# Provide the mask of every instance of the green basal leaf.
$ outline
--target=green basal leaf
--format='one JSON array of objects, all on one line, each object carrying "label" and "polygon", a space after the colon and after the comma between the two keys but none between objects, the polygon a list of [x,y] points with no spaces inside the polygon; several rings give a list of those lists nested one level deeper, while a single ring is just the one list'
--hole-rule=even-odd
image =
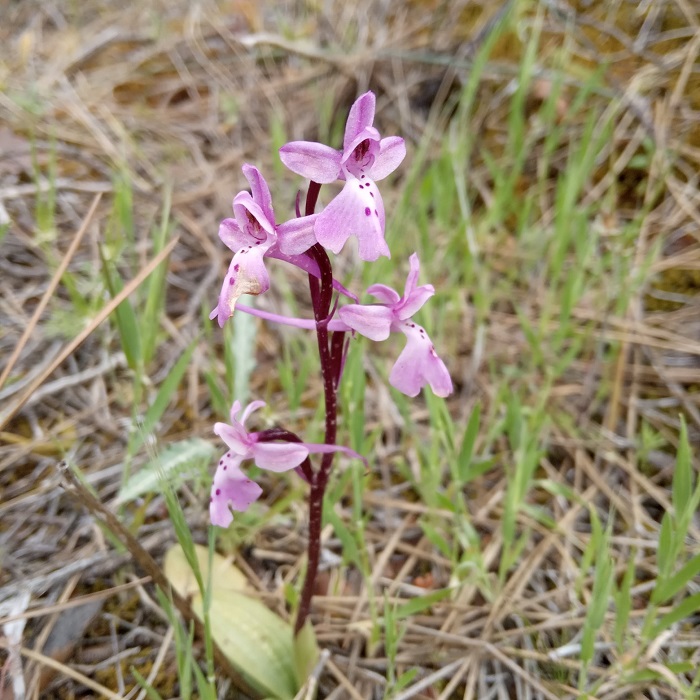
[{"label": "green basal leaf", "polygon": [[[200,593],[194,573],[188,563],[186,555],[181,546],[176,544],[169,549],[165,556],[163,567],[165,575],[175,590],[184,597],[190,597]],[[226,558],[214,552],[211,562],[211,570],[214,587],[224,591],[244,592],[247,587],[247,580],[244,574]],[[201,545],[194,544],[194,551],[205,586],[210,578],[208,548]]]},{"label": "green basal leaf", "polygon": [[[224,557],[214,554],[211,567],[211,599],[209,614],[212,637],[231,663],[252,688],[262,696],[283,700],[292,700],[299,688],[296,667],[296,653],[292,627],[258,600],[244,593],[246,577]],[[194,575],[180,546],[175,544],[166,554],[164,569],[167,578],[178,592],[191,600],[192,609],[198,617],[203,618],[202,598]],[[208,548],[196,545],[196,556],[206,587],[210,578]]]},{"label": "green basal leaf", "polygon": [[[282,700],[291,700],[298,689],[295,667],[295,654],[292,627],[259,601],[241,593],[221,589],[214,583],[210,612],[212,636],[231,663],[252,686],[262,694]],[[201,595],[193,598],[192,607],[198,617],[202,615]]]}]

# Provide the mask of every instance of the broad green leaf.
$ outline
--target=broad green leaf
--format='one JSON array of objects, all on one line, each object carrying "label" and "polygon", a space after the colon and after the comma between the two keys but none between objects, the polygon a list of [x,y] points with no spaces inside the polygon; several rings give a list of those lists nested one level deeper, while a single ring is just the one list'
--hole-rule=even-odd
[{"label": "broad green leaf", "polygon": [[[662,673],[653,669],[643,669],[633,673],[626,678],[627,682],[632,683],[638,683],[656,680],[668,680],[668,678]],[[690,673],[697,670],[696,665],[691,662],[678,662],[676,663],[666,663],[665,666],[673,675],[678,675]]]},{"label": "broad green leaf", "polygon": [[458,511],[460,503],[464,499],[459,495],[457,499],[453,498],[450,498],[444,494],[438,491],[434,492],[435,504],[438,507],[449,512],[454,513]]},{"label": "broad green leaf", "polygon": [[429,540],[440,552],[444,557],[449,558],[452,556],[452,549],[449,543],[445,538],[433,525],[426,521],[423,521],[420,525],[425,535]]},{"label": "broad green leaf", "polygon": [[[195,577],[189,565],[185,554],[181,546],[173,545],[168,551],[165,556],[163,568],[166,576],[174,588],[181,596],[188,597],[200,593]],[[226,558],[214,552],[212,562],[213,586],[223,591],[231,591],[244,592],[247,587],[247,580],[244,574]],[[205,582],[209,580],[209,552],[207,547],[195,544],[194,551]]]},{"label": "broad green leaf", "polygon": [[[263,694],[283,700],[292,699],[298,690],[295,667],[293,632],[290,626],[258,600],[237,592],[224,590],[214,584],[210,612],[210,620],[212,635],[222,651],[253,687]],[[196,594],[191,605],[198,616],[202,615],[202,597]]]},{"label": "broad green leaf", "polygon": [[[270,610],[260,601],[240,591],[246,577],[222,557],[215,555],[212,562],[211,583],[211,599],[209,613],[212,636],[224,654],[250,685],[263,696],[285,700],[291,700],[299,688],[296,675],[293,633],[291,626]],[[164,570],[169,581],[178,592],[190,598],[193,611],[201,620],[203,616],[202,597],[193,574],[179,545],[175,545],[166,555]],[[197,545],[197,559],[207,586],[209,579],[208,563],[209,554],[206,548]]]}]

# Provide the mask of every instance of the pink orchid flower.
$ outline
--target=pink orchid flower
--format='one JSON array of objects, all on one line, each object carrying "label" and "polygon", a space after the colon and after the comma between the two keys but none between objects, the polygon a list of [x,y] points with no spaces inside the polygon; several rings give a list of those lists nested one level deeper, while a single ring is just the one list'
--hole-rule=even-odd
[{"label": "pink orchid flower", "polygon": [[359,97],[351,107],[346,125],[342,152],[317,142],[298,141],[288,143],[280,149],[281,160],[293,172],[318,183],[329,183],[339,179],[346,183],[339,195],[332,200],[315,221],[314,231],[318,243],[338,254],[352,234],[358,236],[359,256],[366,261],[375,261],[380,255],[391,256],[384,238],[385,216],[383,202],[375,181],[384,178],[396,169],[406,155],[404,140],[396,136],[380,139],[380,134],[373,125],[376,101],[375,95],[370,91]]},{"label": "pink orchid flower", "polygon": [[276,225],[270,192],[267,183],[255,166],[245,164],[242,169],[251,189],[252,194],[246,191],[238,192],[233,201],[234,218],[224,219],[220,224],[219,237],[234,253],[221,290],[217,306],[210,315],[211,319],[217,318],[219,326],[223,327],[225,321],[233,315],[238,298],[244,294],[260,295],[269,289],[270,281],[263,259],[267,257],[274,257],[289,261],[307,269],[310,262],[298,255],[316,242],[313,227],[317,215],[293,219],[283,224]]},{"label": "pink orchid flower", "polygon": [[403,332],[407,338],[407,343],[393,367],[389,379],[391,385],[408,396],[416,396],[424,385],[429,384],[436,395],[442,397],[449,395],[453,390],[452,380],[444,363],[438,356],[430,339],[424,329],[412,321],[412,317],[434,293],[434,287],[430,285],[417,286],[420,266],[418,256],[414,253],[410,258],[410,271],[408,275],[403,296],[388,286],[381,284],[371,285],[367,291],[382,303],[367,305],[354,304],[346,305],[339,310],[340,319],[346,326],[375,341],[385,340],[393,332]]},{"label": "pink orchid flower", "polygon": [[262,433],[247,431],[244,425],[251,413],[266,405],[264,401],[254,401],[245,408],[239,420],[242,407],[240,401],[235,401],[230,412],[230,424],[217,422],[214,427],[214,431],[227,445],[229,449],[219,461],[211,490],[210,507],[210,517],[212,524],[228,528],[233,518],[231,511],[244,511],[261,496],[262,490],[260,486],[245,475],[240,466],[243,461],[252,459],[259,468],[274,472],[283,472],[298,468],[311,453],[341,452],[351,457],[365,460],[354,451],[342,446],[298,442],[266,442],[261,440]]}]

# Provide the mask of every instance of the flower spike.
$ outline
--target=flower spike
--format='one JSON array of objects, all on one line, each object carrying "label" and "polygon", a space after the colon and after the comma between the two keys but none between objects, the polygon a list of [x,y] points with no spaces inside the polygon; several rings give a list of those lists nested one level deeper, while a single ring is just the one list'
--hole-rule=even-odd
[{"label": "flower spike", "polygon": [[[212,317],[222,325],[237,309],[265,320],[316,333],[325,416],[323,444],[309,443],[282,426],[251,433],[245,426],[252,413],[266,404],[257,400],[244,407],[238,400],[232,404],[229,423],[217,422],[213,431],[228,445],[218,464],[211,489],[210,516],[212,524],[228,528],[236,512],[246,511],[262,494],[262,488],[248,476],[245,462],[274,473],[294,471],[308,486],[308,552],[294,630],[295,636],[305,629],[321,560],[324,500],[337,452],[368,462],[350,448],[337,445],[339,430],[339,387],[351,337],[357,332],[379,342],[401,331],[407,340],[389,375],[391,385],[412,397],[428,384],[437,396],[445,397],[454,390],[450,376],[424,329],[411,319],[436,291],[431,284],[418,285],[420,267],[417,254],[412,255],[403,295],[384,284],[373,284],[368,290],[375,303],[363,304],[336,279],[327,251],[339,253],[352,235],[356,237],[359,255],[365,262],[391,255],[385,239],[385,208],[376,183],[394,171],[406,156],[405,142],[398,135],[382,138],[375,125],[376,95],[367,91],[356,100],[348,113],[341,149],[309,141],[294,141],[280,148],[280,158],[291,171],[310,179],[302,207],[302,192],[296,197],[296,218],[277,224],[269,188],[259,171],[249,164],[242,167],[250,187],[233,198],[233,217],[221,221],[219,237],[234,253]],[[263,294],[271,285],[266,264],[268,257],[283,260],[308,273],[312,318],[285,316],[272,309],[251,308],[237,302],[242,294]],[[343,190],[319,213],[315,213],[322,184],[340,180]],[[341,297],[352,302],[340,307]]]}]

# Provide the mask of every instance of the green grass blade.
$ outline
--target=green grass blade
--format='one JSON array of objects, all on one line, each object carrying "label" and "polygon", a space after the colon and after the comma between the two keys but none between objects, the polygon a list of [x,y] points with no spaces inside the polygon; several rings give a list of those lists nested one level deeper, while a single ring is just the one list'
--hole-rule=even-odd
[{"label": "green grass blade", "polygon": [[146,411],[141,429],[134,432],[129,447],[129,452],[133,456],[153,430],[171,401],[188,367],[193,353],[199,340],[195,338],[185,350],[175,364],[160,387],[153,402]]},{"label": "green grass blade", "polygon": [[653,636],[656,637],[671,626],[692,616],[700,610],[700,593],[696,593],[682,600],[678,605],[674,607],[672,611],[663,616],[654,627]]},{"label": "green grass blade", "polygon": [[[122,347],[129,366],[137,375],[141,373],[143,366],[143,358],[140,331],[134,308],[129,299],[125,299],[122,303],[118,305],[114,313],[116,323]],[[115,297],[123,288],[123,281],[113,264],[104,254],[104,250],[100,249],[102,260],[104,278],[111,296]]]},{"label": "green grass blade", "polygon": [[[156,348],[161,316],[163,311],[165,296],[166,278],[168,267],[168,261],[166,257],[155,269],[147,283],[146,301],[141,319],[141,328],[144,365],[148,365],[153,358]],[[161,216],[161,223],[154,235],[153,255],[159,253],[166,245],[171,228],[169,220],[172,195],[172,187],[165,187],[163,195],[163,204]]]},{"label": "green grass blade", "polygon": [[462,483],[468,483],[474,476],[474,467],[472,460],[475,445],[479,432],[481,417],[481,406],[477,403],[473,409],[466,426],[457,460],[459,477]]}]

